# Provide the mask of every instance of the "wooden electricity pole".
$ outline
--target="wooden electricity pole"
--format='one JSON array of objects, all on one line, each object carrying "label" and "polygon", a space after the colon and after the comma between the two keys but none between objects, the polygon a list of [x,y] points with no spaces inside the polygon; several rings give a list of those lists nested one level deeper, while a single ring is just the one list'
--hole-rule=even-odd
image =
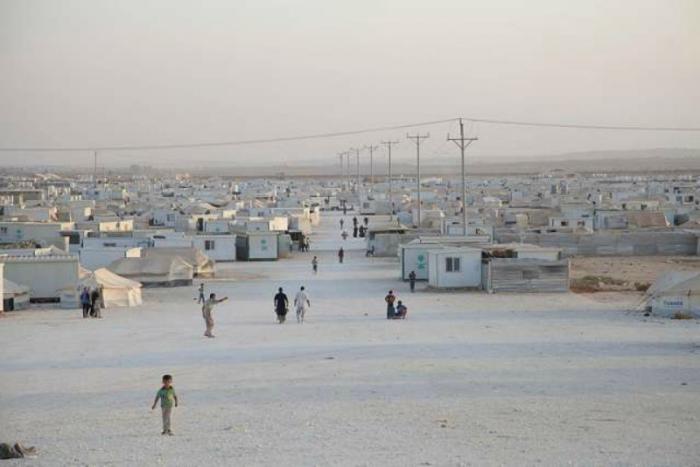
[{"label": "wooden electricity pole", "polygon": [[382,145],[383,144],[387,146],[388,154],[388,191],[389,201],[391,206],[392,214],[393,216],[394,208],[392,186],[392,145],[400,143],[398,141],[394,141],[388,140],[390,141],[382,141]]},{"label": "wooden electricity pole", "polygon": [[417,168],[417,197],[418,209],[417,213],[418,215],[417,226],[420,230],[421,220],[421,186],[420,163],[420,147],[422,139],[426,139],[430,137],[430,133],[426,133],[428,134],[422,135],[418,134],[412,135],[407,134],[407,138],[415,141],[416,146]]},{"label": "wooden electricity pole", "polygon": [[373,169],[373,151],[379,148],[379,146],[374,146],[370,144],[370,145],[365,147],[368,149],[370,153],[370,186],[373,191],[374,180]]},{"label": "wooden electricity pole", "polygon": [[462,188],[462,212],[463,234],[465,237],[467,234],[467,226],[466,203],[466,190],[465,167],[465,150],[472,142],[478,140],[478,137],[469,138],[465,138],[463,119],[459,118],[460,130],[460,134],[459,138],[450,138],[449,134],[448,132],[447,139],[448,141],[452,141],[461,149],[461,166]]}]

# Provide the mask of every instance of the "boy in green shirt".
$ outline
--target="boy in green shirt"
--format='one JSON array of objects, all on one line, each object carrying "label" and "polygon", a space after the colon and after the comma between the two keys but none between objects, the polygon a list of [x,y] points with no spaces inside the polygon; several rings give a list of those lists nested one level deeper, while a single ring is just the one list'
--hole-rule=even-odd
[{"label": "boy in green shirt", "polygon": [[152,411],[156,406],[159,399],[161,402],[163,428],[162,435],[172,435],[170,419],[172,407],[178,407],[178,399],[172,384],[173,379],[171,375],[167,374],[162,377],[163,385],[157,393],[152,406]]}]

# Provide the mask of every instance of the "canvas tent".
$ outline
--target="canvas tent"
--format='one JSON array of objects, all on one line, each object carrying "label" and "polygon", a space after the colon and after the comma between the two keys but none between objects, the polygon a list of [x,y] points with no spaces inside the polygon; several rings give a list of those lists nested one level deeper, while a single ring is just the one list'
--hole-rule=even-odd
[{"label": "canvas tent", "polygon": [[139,282],[145,287],[165,287],[191,285],[194,274],[194,267],[178,256],[164,256],[162,257],[155,257],[123,258],[114,262],[107,267],[110,271],[120,276]]},{"label": "canvas tent", "polygon": [[146,258],[163,259],[178,257],[182,260],[192,266],[194,275],[200,277],[213,277],[215,270],[215,262],[207,256],[200,250],[196,248],[166,247],[162,248],[148,248],[142,250],[142,257]]},{"label": "canvas tent", "polygon": [[105,308],[118,307],[128,307],[142,305],[141,283],[126,278],[118,275],[105,268],[101,268],[92,272],[88,272],[81,277],[79,284],[79,289],[87,287],[91,290],[97,288],[101,289]]},{"label": "canvas tent", "polygon": [[700,273],[689,271],[672,271],[662,274],[646,292],[646,303],[651,306],[651,310],[653,314],[666,317],[672,317],[677,314],[682,314],[700,318]]},{"label": "canvas tent", "polygon": [[7,279],[3,279],[3,310],[8,311],[19,310],[27,308],[29,305],[29,287],[17,284]]}]

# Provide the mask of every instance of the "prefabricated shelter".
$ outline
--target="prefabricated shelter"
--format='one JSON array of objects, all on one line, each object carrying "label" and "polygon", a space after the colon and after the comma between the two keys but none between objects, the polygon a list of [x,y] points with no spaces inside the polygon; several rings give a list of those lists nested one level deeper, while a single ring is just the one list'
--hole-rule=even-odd
[{"label": "prefabricated shelter", "polygon": [[116,260],[126,257],[137,257],[141,256],[141,248],[113,247],[100,247],[96,248],[82,248],[79,252],[80,265],[90,270],[102,268],[107,266]]},{"label": "prefabricated shelter", "polygon": [[0,243],[14,243],[26,241],[33,241],[42,245],[55,245],[67,251],[69,239],[63,237],[61,233],[73,229],[74,224],[70,222],[66,223],[54,222],[0,222]]},{"label": "prefabricated shelter", "polygon": [[700,273],[691,271],[672,271],[661,274],[647,291],[645,297],[647,305],[650,306],[653,314],[664,317],[672,317],[681,315],[700,318]]},{"label": "prefabricated shelter", "polygon": [[18,284],[24,285],[30,288],[30,300],[40,302],[61,302],[61,291],[66,288],[75,289],[78,279],[79,262],[77,256],[62,255],[60,256],[0,256],[0,263],[4,263],[4,278]]},{"label": "prefabricated shelter", "polygon": [[215,265],[214,261],[197,248],[189,248],[167,247],[165,248],[154,248],[142,249],[142,257],[147,258],[173,258],[178,257],[191,265],[195,276],[200,277],[210,277],[214,276],[215,270]]},{"label": "prefabricated shelter", "polygon": [[205,221],[203,227],[202,231],[207,233],[218,234],[225,234],[230,232],[230,225],[231,219],[213,219]]},{"label": "prefabricated shelter", "polygon": [[193,237],[191,242],[194,247],[202,252],[211,259],[217,262],[222,261],[236,261],[236,239],[235,235],[221,234],[216,235],[197,235]]},{"label": "prefabricated shelter", "polygon": [[3,279],[3,305],[2,310],[7,311],[21,310],[26,308],[29,306],[30,294],[30,288],[26,286],[18,284],[7,279]]},{"label": "prefabricated shelter", "polygon": [[401,265],[401,276],[402,280],[408,280],[411,271],[415,271],[417,280],[428,280],[428,251],[449,247],[453,248],[458,247],[476,247],[488,244],[490,241],[490,236],[471,236],[466,236],[441,237],[427,236],[422,236],[409,242],[399,246],[399,258]]},{"label": "prefabricated shelter", "polygon": [[194,274],[194,267],[179,256],[165,256],[161,257],[123,258],[112,263],[108,268],[112,272],[118,275],[141,283],[143,287],[167,287],[192,285]]},{"label": "prefabricated shelter", "polygon": [[399,245],[399,254],[401,274],[401,279],[405,281],[409,279],[409,275],[413,270],[416,275],[416,279],[421,281],[428,280],[428,251],[443,249],[445,246],[438,243],[421,243],[419,238],[405,244]]},{"label": "prefabricated shelter", "polygon": [[246,261],[257,260],[278,260],[278,233],[266,231],[254,232],[250,231],[245,233],[240,233],[236,235],[236,239],[237,259]]},{"label": "prefabricated shelter", "polygon": [[278,238],[278,258],[289,258],[293,255],[291,253],[293,246],[291,235],[287,233],[280,233],[277,238]]},{"label": "prefabricated shelter", "polygon": [[118,307],[128,307],[137,306],[142,304],[141,283],[126,278],[118,275],[105,268],[100,268],[81,277],[79,284],[79,290],[87,286],[90,290],[97,288],[101,290],[102,298],[105,308]]},{"label": "prefabricated shelter", "polygon": [[398,253],[399,244],[405,243],[416,238],[418,234],[414,230],[401,226],[384,226],[374,227],[370,226],[367,235],[367,249],[370,250],[374,249],[374,255],[378,257],[395,257]]},{"label": "prefabricated shelter", "polygon": [[465,247],[455,248],[446,247],[444,248],[427,250],[428,262],[428,283],[430,287],[439,288],[472,288],[477,289],[481,288],[482,276],[481,272],[482,260],[482,251],[478,248]]},{"label": "prefabricated shelter", "polygon": [[[303,232],[305,234],[310,234],[312,231],[312,224],[311,219],[307,216],[293,214],[289,216],[288,228],[283,230],[296,230]],[[275,229],[277,230],[281,230],[283,229]]]}]

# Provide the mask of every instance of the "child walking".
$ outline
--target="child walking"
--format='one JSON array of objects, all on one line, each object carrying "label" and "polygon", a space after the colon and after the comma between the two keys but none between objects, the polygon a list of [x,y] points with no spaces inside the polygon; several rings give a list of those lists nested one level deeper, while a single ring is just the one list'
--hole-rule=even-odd
[{"label": "child walking", "polygon": [[167,374],[162,376],[162,386],[158,391],[152,406],[152,411],[160,400],[162,412],[162,418],[163,428],[162,435],[168,435],[172,436],[173,434],[171,430],[171,414],[172,408],[178,406],[178,399],[172,384],[173,379],[171,375]]}]

